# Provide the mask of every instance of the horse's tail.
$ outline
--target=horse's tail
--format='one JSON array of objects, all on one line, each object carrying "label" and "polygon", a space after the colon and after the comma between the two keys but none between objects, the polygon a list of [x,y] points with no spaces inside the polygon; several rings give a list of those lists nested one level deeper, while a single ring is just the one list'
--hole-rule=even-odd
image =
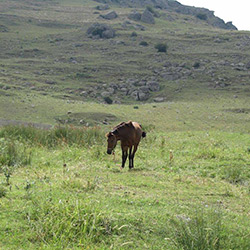
[{"label": "horse's tail", "polygon": [[143,138],[146,137],[146,131],[145,133],[143,130],[142,135]]}]

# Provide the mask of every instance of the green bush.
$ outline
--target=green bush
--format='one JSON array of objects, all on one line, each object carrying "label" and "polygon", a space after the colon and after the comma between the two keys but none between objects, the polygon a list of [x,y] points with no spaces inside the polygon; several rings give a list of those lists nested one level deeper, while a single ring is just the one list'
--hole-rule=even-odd
[{"label": "green bush", "polygon": [[113,100],[109,97],[104,97],[104,101],[108,104],[112,104],[113,102]]},{"label": "green bush", "polygon": [[131,34],[131,37],[137,37],[138,36],[136,32],[134,30]]},{"label": "green bush", "polygon": [[200,67],[200,63],[199,62],[195,62],[193,65],[194,68],[198,69]]},{"label": "green bush", "polygon": [[157,43],[159,44],[155,45],[155,47],[158,51],[159,52],[165,52],[166,53],[168,48],[166,44],[161,43]]},{"label": "green bush", "polygon": [[148,46],[148,43],[145,41],[141,41],[139,44],[139,45],[144,46]]}]

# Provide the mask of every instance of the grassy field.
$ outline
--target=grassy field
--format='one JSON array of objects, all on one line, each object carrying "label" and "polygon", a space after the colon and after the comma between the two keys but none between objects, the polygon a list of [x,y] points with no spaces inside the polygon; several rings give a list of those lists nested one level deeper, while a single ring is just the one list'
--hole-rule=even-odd
[{"label": "grassy field", "polygon": [[[32,128],[8,127],[1,130],[1,183],[0,187],[1,221],[0,239],[2,249],[50,249],[196,249],[249,249],[249,175],[249,134],[212,131],[164,132],[149,131],[146,139],[142,141],[135,162],[135,169],[130,171],[126,168],[120,172],[121,151],[117,148],[115,157],[106,155],[106,148],[103,130],[99,128],[77,129],[56,128],[48,131],[43,131]],[[170,149],[174,157],[170,160]]]},{"label": "grassy field", "polygon": [[[250,143],[249,67],[250,57],[249,32],[221,30],[210,26],[205,22],[194,17],[157,9],[161,15],[154,25],[137,23],[144,26],[144,31],[134,28],[135,22],[127,26],[123,25],[132,9],[111,6],[110,10],[96,13],[97,1],[33,1],[29,0],[9,1],[0,0],[0,127],[0,249],[166,249],[237,249],[247,250],[250,246],[250,185]],[[115,156],[106,155],[106,134],[115,124],[129,120],[138,121],[147,133],[147,137],[142,140],[135,158],[135,169],[120,171],[121,153],[118,145]],[[132,80],[157,81],[160,85],[160,91],[151,92],[147,101],[137,101],[131,95],[125,95],[118,90]],[[87,28],[94,22],[106,23],[116,29],[117,36],[113,39],[90,39],[86,34]],[[119,87],[110,97],[117,103],[111,105],[105,104],[102,93],[115,84]],[[110,21],[100,19],[99,15],[114,10],[118,13],[118,18]],[[168,53],[158,53],[154,46],[159,42],[168,44]],[[30,124],[51,129],[41,130],[33,127],[13,126],[9,124]],[[163,75],[181,75],[178,79],[168,79]],[[139,46],[141,41],[147,41],[148,47]],[[158,97],[163,98],[163,102],[157,103],[153,100]],[[134,31],[138,36],[130,36]],[[82,94],[86,90],[88,95]]]}]

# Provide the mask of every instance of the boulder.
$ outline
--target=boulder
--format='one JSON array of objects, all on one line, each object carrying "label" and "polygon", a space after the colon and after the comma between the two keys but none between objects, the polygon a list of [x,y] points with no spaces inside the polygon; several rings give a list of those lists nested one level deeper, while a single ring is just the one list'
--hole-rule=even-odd
[{"label": "boulder", "polygon": [[139,12],[135,11],[136,12],[131,12],[133,13],[129,14],[128,18],[135,21],[140,21],[141,20],[141,16],[142,16]]},{"label": "boulder", "polygon": [[151,82],[147,82],[147,86],[150,90],[151,91],[155,92],[160,90],[160,86],[158,82],[152,81]]},{"label": "boulder", "polygon": [[104,10],[108,10],[110,8],[109,5],[105,4],[106,5],[102,5],[96,6],[96,9],[101,11]]},{"label": "boulder", "polygon": [[165,100],[164,97],[156,97],[155,99],[154,97],[154,102],[158,102],[156,103],[160,102],[163,102]]},{"label": "boulder", "polygon": [[112,29],[107,29],[109,30],[105,30],[102,34],[102,38],[108,39],[116,37],[115,36],[115,31]]},{"label": "boulder", "polygon": [[143,12],[143,13],[141,17],[141,21],[145,23],[151,24],[155,24],[155,22],[153,14],[147,9]]},{"label": "boulder", "polygon": [[87,33],[88,37],[93,38],[105,38],[107,39],[115,37],[115,30],[111,27],[110,26],[105,24],[96,23],[94,24],[93,24],[88,28]]},{"label": "boulder", "polygon": [[104,97],[108,97],[113,94],[109,93],[111,92],[105,91],[101,93],[101,96]]},{"label": "boulder", "polygon": [[118,17],[117,13],[114,11],[110,12],[108,14],[104,15],[100,15],[100,17],[101,17],[108,20],[112,20]]}]

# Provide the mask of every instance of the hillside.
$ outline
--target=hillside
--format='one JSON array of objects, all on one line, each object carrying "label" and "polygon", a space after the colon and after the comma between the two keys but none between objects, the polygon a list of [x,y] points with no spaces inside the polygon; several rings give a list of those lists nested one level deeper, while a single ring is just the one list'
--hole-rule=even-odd
[{"label": "hillside", "polygon": [[[54,123],[61,119],[64,120],[65,108],[62,114],[57,108],[59,101],[63,107],[65,102],[87,102],[92,101],[100,103],[107,102],[127,104],[133,103],[137,105],[146,102],[182,102],[211,100],[239,98],[244,102],[249,96],[250,40],[250,33],[224,29],[216,27],[211,23],[214,17],[212,12],[204,9],[182,6],[178,2],[166,1],[100,1],[108,4],[104,4],[94,1],[34,1],[28,0],[16,1],[0,1],[1,12],[0,17],[1,60],[0,71],[1,117],[6,120],[20,120],[38,122]],[[109,27],[109,35],[114,33],[114,37],[108,39],[87,34],[88,29],[95,23]],[[167,44],[167,53],[157,52],[155,46],[160,43]],[[236,112],[240,108],[245,114],[249,111],[247,106],[241,104],[235,108],[227,107]],[[41,102],[47,111],[37,109]],[[55,111],[49,111],[45,104],[49,104],[49,109],[53,107]],[[113,10],[116,14],[112,17]],[[111,17],[106,16],[111,13]]]}]

